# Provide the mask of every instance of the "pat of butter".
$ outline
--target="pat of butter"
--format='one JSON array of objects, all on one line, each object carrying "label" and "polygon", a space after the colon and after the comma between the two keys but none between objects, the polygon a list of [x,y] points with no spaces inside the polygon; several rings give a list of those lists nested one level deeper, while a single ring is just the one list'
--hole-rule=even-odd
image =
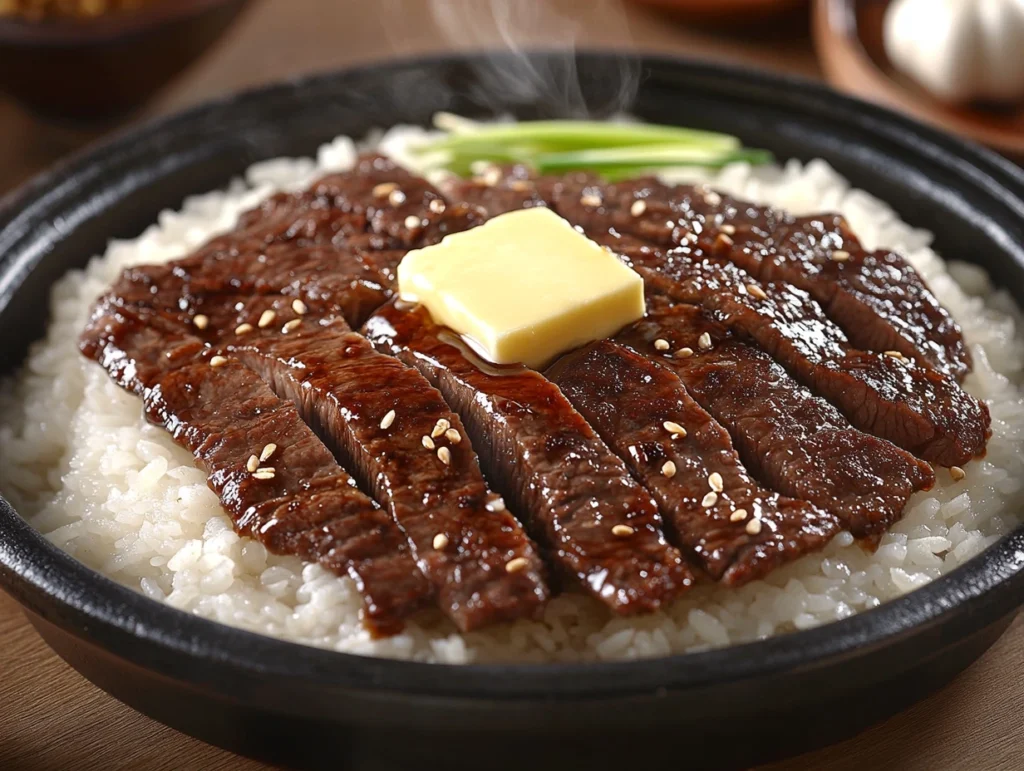
[{"label": "pat of butter", "polygon": [[484,358],[496,364],[521,363],[540,369],[558,355],[592,341],[610,336],[645,313],[643,282],[639,275],[621,263],[616,257],[575,230],[569,223],[544,207],[506,213],[468,231],[449,235],[436,245],[409,252],[397,268],[401,299],[422,303],[435,321],[458,332]]}]

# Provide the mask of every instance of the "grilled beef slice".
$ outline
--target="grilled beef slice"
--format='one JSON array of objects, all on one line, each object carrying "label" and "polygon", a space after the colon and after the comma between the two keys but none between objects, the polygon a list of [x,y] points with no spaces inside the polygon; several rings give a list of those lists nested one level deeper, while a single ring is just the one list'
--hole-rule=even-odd
[{"label": "grilled beef slice", "polygon": [[425,309],[390,303],[368,319],[363,331],[376,347],[420,369],[462,417],[490,479],[527,519],[534,536],[546,546],[552,563],[565,575],[619,614],[654,610],[672,599],[692,583],[692,578],[678,551],[665,542],[661,529],[661,520],[654,500],[630,476],[624,465],[604,444],[554,385],[537,372],[521,367],[494,367],[479,360],[454,334],[434,324]]},{"label": "grilled beef slice", "polygon": [[295,555],[353,579],[364,600],[364,622],[377,635],[398,633],[405,618],[431,601],[432,588],[413,560],[405,536],[386,513],[363,493],[299,416],[293,404],[277,397],[255,373],[231,360],[220,363],[209,348],[156,315],[147,315],[100,301],[82,337],[82,352],[99,362],[119,385],[143,397],[147,419],[166,428],[177,443],[191,450],[239,532],[252,536],[274,553]]},{"label": "grilled beef slice", "polygon": [[[746,466],[772,488],[792,497],[806,500],[834,514],[857,538],[878,535],[899,519],[912,493],[934,485],[934,474],[930,466],[890,443],[852,428],[835,407],[798,384],[762,350],[741,341],[697,306],[660,304],[655,297],[646,317],[618,333],[616,340],[677,373],[694,399],[729,431]],[[654,340],[665,340],[670,346],[661,352],[654,345]]]},{"label": "grilled beef slice", "polygon": [[712,578],[735,586],[763,576],[777,566],[825,545],[839,529],[837,518],[807,502],[791,499],[761,488],[746,473],[725,430],[688,395],[680,379],[660,365],[610,340],[599,340],[556,361],[547,374],[609,446],[626,462],[635,477],[653,494],[676,540]]}]

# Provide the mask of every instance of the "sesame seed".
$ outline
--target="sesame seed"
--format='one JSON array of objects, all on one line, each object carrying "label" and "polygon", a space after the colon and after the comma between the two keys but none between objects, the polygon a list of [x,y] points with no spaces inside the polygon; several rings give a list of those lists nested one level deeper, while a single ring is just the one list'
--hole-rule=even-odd
[{"label": "sesame seed", "polygon": [[486,509],[491,512],[497,512],[504,511],[506,507],[504,500],[500,497],[490,501],[485,504]]},{"label": "sesame seed", "polygon": [[709,333],[705,332],[700,335],[698,339],[698,347],[703,350],[709,350],[713,344]]},{"label": "sesame seed", "polygon": [[444,201],[438,198],[434,198],[430,200],[428,205],[431,212],[439,214],[444,212],[446,208],[446,205]]},{"label": "sesame seed", "polygon": [[238,335],[243,335],[253,331],[254,327],[248,323],[244,323],[235,328],[235,333]]},{"label": "sesame seed", "polygon": [[259,465],[259,458],[254,454],[247,459],[246,468],[250,473],[254,472],[258,469]]},{"label": "sesame seed", "polygon": [[720,231],[730,236],[735,234],[736,230],[735,226],[727,223],[720,226]]},{"label": "sesame seed", "polygon": [[489,166],[480,176],[480,181],[487,186],[495,186],[501,181],[502,175],[501,169],[495,166]]},{"label": "sesame seed", "polygon": [[530,183],[524,180],[514,180],[508,184],[509,189],[516,192],[524,192],[529,191],[531,187]]},{"label": "sesame seed", "polygon": [[391,191],[388,196],[388,202],[393,206],[398,206],[406,201],[406,194],[397,188]]},{"label": "sesame seed", "polygon": [[620,524],[612,527],[612,534],[616,536],[623,537],[631,535],[635,532],[631,526]]},{"label": "sesame seed", "polygon": [[257,326],[262,329],[267,327],[273,323],[276,318],[276,312],[273,310],[265,310],[261,315],[258,321]]},{"label": "sesame seed", "polygon": [[385,182],[379,184],[374,187],[372,192],[375,197],[382,198],[387,196],[397,189],[398,187],[397,183],[393,182]]},{"label": "sesame seed", "polygon": [[580,203],[585,206],[593,207],[597,207],[601,205],[602,201],[601,197],[595,194],[586,194],[581,196]]},{"label": "sesame seed", "polygon": [[706,508],[710,508],[714,506],[718,501],[718,494],[713,491],[706,493],[701,502],[702,507]]},{"label": "sesame seed", "polygon": [[672,421],[665,421],[663,424],[664,429],[670,433],[685,437],[687,432],[685,428],[679,423]]},{"label": "sesame seed", "polygon": [[202,330],[206,329],[209,323],[209,317],[203,314],[197,314],[193,319],[193,323],[197,329]]},{"label": "sesame seed", "polygon": [[716,239],[716,242],[719,242],[727,246],[732,246],[734,243],[732,239],[727,235],[723,233],[719,233]]},{"label": "sesame seed", "polygon": [[965,471],[961,468],[957,466],[951,466],[949,470],[950,475],[953,481],[960,481],[964,479],[966,475]]},{"label": "sesame seed", "polygon": [[630,212],[632,216],[637,217],[641,216],[645,212],[647,208],[647,203],[643,200],[637,200],[631,205]]},{"label": "sesame seed", "polygon": [[450,428],[445,432],[445,436],[451,444],[456,445],[460,444],[462,438],[460,432],[454,428]]},{"label": "sesame seed", "polygon": [[720,493],[724,491],[724,480],[720,473],[714,471],[708,478],[708,483],[713,492]]},{"label": "sesame seed", "polygon": [[421,440],[421,444],[428,450],[434,450],[436,445],[433,440],[430,436],[424,435]]},{"label": "sesame seed", "polygon": [[761,520],[756,518],[750,520],[747,524],[745,528],[746,532],[751,535],[756,535],[760,533],[762,529],[762,525]]},{"label": "sesame seed", "polygon": [[449,539],[444,533],[439,533],[434,536],[432,543],[434,550],[443,550],[449,545]]},{"label": "sesame seed", "polygon": [[710,191],[704,194],[704,201],[710,205],[715,206],[719,205],[722,201],[721,196],[713,191]]},{"label": "sesame seed", "polygon": [[676,466],[673,461],[669,460],[664,463],[661,469],[661,472],[665,477],[670,478],[676,474],[677,470]]},{"label": "sesame seed", "polygon": [[450,427],[450,422],[444,418],[440,418],[436,423],[431,433],[431,438],[437,438],[443,435]]},{"label": "sesame seed", "polygon": [[746,285],[746,289],[751,295],[760,300],[766,300],[768,296],[761,287],[755,284],[751,283]]},{"label": "sesame seed", "polygon": [[516,573],[528,567],[529,561],[525,558],[521,557],[517,557],[506,563],[505,568],[507,573]]},{"label": "sesame seed", "polygon": [[738,522],[742,521],[746,519],[748,514],[746,510],[741,508],[733,512],[730,517],[730,522]]},{"label": "sesame seed", "polygon": [[675,358],[688,358],[693,356],[694,352],[691,348],[687,347],[683,347],[675,352]]},{"label": "sesame seed", "polygon": [[844,262],[850,259],[850,255],[848,251],[842,250],[836,250],[831,253],[831,260],[838,262]]},{"label": "sesame seed", "polygon": [[396,412],[393,408],[383,417],[380,423],[380,428],[385,430],[391,427],[394,422],[396,418]]},{"label": "sesame seed", "polygon": [[900,352],[894,350],[884,351],[884,355],[898,360],[904,360],[906,357]]},{"label": "sesame seed", "polygon": [[260,455],[259,460],[263,462],[269,459],[275,453],[277,449],[277,445],[274,443],[268,443],[263,449]]},{"label": "sesame seed", "polygon": [[306,314],[308,310],[307,305],[300,299],[296,299],[292,302],[291,306],[293,310],[296,314],[301,316]]},{"label": "sesame seed", "polygon": [[667,340],[659,338],[654,341],[654,348],[659,351],[667,351],[671,347],[669,342]]},{"label": "sesame seed", "polygon": [[262,468],[253,473],[253,478],[260,480],[267,480],[274,479],[276,475],[276,470],[270,466],[266,468]]},{"label": "sesame seed", "polygon": [[450,450],[446,447],[441,447],[437,449],[437,456],[441,462],[445,465],[450,465],[451,461],[451,454]]},{"label": "sesame seed", "polygon": [[300,319],[293,319],[284,324],[281,331],[285,334],[288,334],[298,328],[302,323]]},{"label": "sesame seed", "polygon": [[219,355],[214,355],[210,360],[210,366],[216,368],[222,366],[227,363],[228,359],[223,356]]},{"label": "sesame seed", "polygon": [[414,229],[420,227],[421,223],[420,218],[414,215],[410,215],[404,219],[404,223],[405,227],[409,229]]}]

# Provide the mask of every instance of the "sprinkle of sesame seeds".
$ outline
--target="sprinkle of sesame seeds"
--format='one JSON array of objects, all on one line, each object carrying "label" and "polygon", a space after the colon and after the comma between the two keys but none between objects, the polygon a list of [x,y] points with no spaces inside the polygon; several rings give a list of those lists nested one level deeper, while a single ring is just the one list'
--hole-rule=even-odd
[{"label": "sprinkle of sesame seeds", "polygon": [[430,200],[428,205],[431,212],[439,214],[444,212],[446,208],[446,205],[444,201],[438,198],[434,198]]},{"label": "sprinkle of sesame seeds", "polygon": [[701,502],[702,507],[706,508],[710,508],[714,506],[718,501],[718,494],[713,491],[706,493]]},{"label": "sprinkle of sesame seeds", "polygon": [[434,550],[443,550],[449,545],[449,539],[444,533],[439,533],[434,536],[432,543]]},{"label": "sprinkle of sesame seeds", "polygon": [[747,290],[751,295],[760,300],[766,300],[768,296],[761,287],[755,284],[751,283],[746,285]]},{"label": "sprinkle of sesame seeds", "polygon": [[713,206],[719,205],[722,201],[721,196],[713,191],[708,191],[710,192],[705,193],[704,198],[705,202]]},{"label": "sprinkle of sesame seeds", "polygon": [[904,360],[906,357],[900,352],[894,350],[884,351],[884,355],[898,360]]},{"label": "sprinkle of sesame seeds", "polygon": [[379,184],[374,187],[372,192],[375,197],[382,198],[387,196],[398,188],[397,182],[385,182]]},{"label": "sprinkle of sesame seeds", "polygon": [[301,316],[306,314],[308,312],[308,308],[306,304],[300,299],[295,299],[291,304],[292,309],[296,314]]},{"label": "sprinkle of sesame seeds", "polygon": [[949,470],[950,475],[953,481],[960,481],[964,479],[966,475],[965,471],[961,468],[957,466],[951,466]]},{"label": "sprinkle of sesame seeds", "polygon": [[243,335],[253,331],[254,327],[248,323],[244,323],[235,328],[235,334],[239,335]]},{"label": "sprinkle of sesame seeds", "polygon": [[680,423],[673,421],[665,421],[663,424],[664,429],[670,433],[685,437],[686,435],[686,430]]},{"label": "sprinkle of sesame seeds", "polygon": [[450,428],[444,434],[446,438],[451,444],[456,445],[460,444],[462,439],[460,432],[456,429]]},{"label": "sprinkle of sesame seeds", "polygon": [[724,480],[720,473],[714,472],[708,476],[708,483],[713,492],[720,493],[724,491]]},{"label": "sprinkle of sesame seeds", "polygon": [[641,199],[642,200],[637,200],[631,205],[630,212],[632,216],[637,217],[641,216],[647,209],[647,205],[645,201]]},{"label": "sprinkle of sesame seeds", "polygon": [[518,557],[507,562],[505,566],[506,572],[512,574],[520,571],[528,567],[529,562],[526,558]]},{"label": "sprinkle of sesame seeds", "polygon": [[746,510],[741,508],[733,512],[730,517],[730,522],[738,522],[742,521],[746,519],[748,514]]},{"label": "sprinkle of sesame seeds", "polygon": [[760,533],[762,529],[762,525],[761,520],[756,518],[750,520],[747,524],[745,528],[746,532],[751,535],[756,535]]},{"label": "sprinkle of sesame seeds", "polygon": [[273,467],[259,468],[253,475],[254,478],[260,480],[267,480],[274,479],[276,475],[276,471]]},{"label": "sprinkle of sesame seeds", "polygon": [[394,422],[396,418],[396,412],[393,408],[383,417],[380,423],[380,428],[385,430],[391,427]]},{"label": "sprinkle of sesame seeds", "polygon": [[258,321],[257,326],[262,329],[271,325],[276,318],[277,313],[273,310],[265,310],[261,315]]},{"label": "sprinkle of sesame seeds", "polygon": [[449,448],[443,446],[437,449],[437,456],[441,462],[445,465],[450,465],[451,461],[451,453]]},{"label": "sprinkle of sesame seeds", "polygon": [[197,314],[193,319],[193,323],[197,329],[202,330],[207,329],[209,322],[209,317],[203,314]]},{"label": "sprinkle of sesame seeds", "polygon": [[735,234],[736,230],[735,226],[727,223],[721,225],[720,230],[724,233],[731,236]]},{"label": "sprinkle of sesame seeds", "polygon": [[256,471],[259,467],[259,458],[254,454],[248,458],[246,465],[246,469],[251,473]]},{"label": "sprinkle of sesame seeds", "polygon": [[277,445],[274,443],[268,443],[263,449],[261,453],[259,458],[260,462],[264,462],[269,459],[270,459],[277,449]]},{"label": "sprinkle of sesame seeds", "polygon": [[692,243],[696,244],[699,240],[697,234],[691,231],[686,234],[686,238]]},{"label": "sprinkle of sesame seeds", "polygon": [[613,526],[612,531],[611,531],[614,536],[625,537],[631,535],[635,532],[632,526],[620,524]]},{"label": "sprinkle of sesame seeds", "polygon": [[436,423],[431,433],[431,438],[437,438],[444,434],[450,427],[450,422],[444,418],[440,418]]},{"label": "sprinkle of sesame seeds", "polygon": [[428,450],[434,450],[436,445],[433,440],[430,436],[424,435],[421,440],[421,444]]},{"label": "sprinkle of sesame seeds", "polygon": [[687,358],[692,357],[694,353],[692,348],[687,347],[683,347],[675,352],[674,356],[677,358]]},{"label": "sprinkle of sesame seeds", "polygon": [[659,351],[667,351],[671,347],[669,342],[667,340],[659,338],[654,341],[654,348]]},{"label": "sprinkle of sesame seeds", "polygon": [[414,215],[410,215],[405,218],[404,223],[405,227],[409,229],[414,229],[420,227],[421,223],[420,218]]},{"label": "sprinkle of sesame seeds", "polygon": [[593,207],[597,207],[601,205],[602,201],[601,196],[594,194],[586,194],[581,196],[580,203],[585,206]]},{"label": "sprinkle of sesame seeds", "polygon": [[676,474],[677,470],[675,463],[670,460],[664,463],[661,469],[661,472],[665,477],[670,478]]},{"label": "sprinkle of sesame seeds", "polygon": [[850,255],[848,251],[842,250],[836,250],[831,253],[831,260],[838,262],[844,262],[850,259]]},{"label": "sprinkle of sesame seeds", "polygon": [[281,331],[285,334],[288,334],[298,328],[302,323],[300,319],[293,319],[284,324]]},{"label": "sprinkle of sesame seeds", "polygon": [[214,355],[210,360],[210,366],[216,368],[222,366],[227,363],[228,359],[223,356],[219,355]]},{"label": "sprinkle of sesame seeds", "polygon": [[406,196],[404,192],[396,188],[392,190],[388,196],[388,202],[393,206],[398,206],[406,201]]},{"label": "sprinkle of sesame seeds", "polygon": [[719,242],[727,246],[732,246],[734,243],[732,239],[727,235],[723,233],[719,233],[716,239],[716,242]]},{"label": "sprinkle of sesame seeds", "polygon": [[504,511],[506,507],[504,500],[500,497],[490,501],[485,504],[486,509],[491,512],[497,512]]},{"label": "sprinkle of sesame seeds", "polygon": [[698,339],[698,347],[703,350],[709,350],[713,344],[709,333],[705,332],[700,335]]}]

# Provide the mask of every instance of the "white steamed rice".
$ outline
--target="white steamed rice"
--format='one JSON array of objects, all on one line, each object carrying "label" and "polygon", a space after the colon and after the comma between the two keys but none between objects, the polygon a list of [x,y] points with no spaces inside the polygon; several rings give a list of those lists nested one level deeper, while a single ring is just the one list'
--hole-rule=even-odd
[{"label": "white steamed rice", "polygon": [[[350,139],[340,138],[320,150],[317,161],[284,159],[257,164],[226,190],[188,198],[179,212],[166,211],[136,240],[111,242],[106,254],[61,279],[53,289],[53,318],[46,338],[34,346],[21,374],[0,387],[0,491],[50,540],[92,568],[152,598],[207,618],[292,641],[353,653],[440,662],[623,659],[663,655],[750,640],[840,619],[913,590],[962,564],[1018,524],[1012,513],[1024,499],[1024,403],[1016,384],[1024,367],[1024,348],[1015,334],[1019,313],[1006,292],[993,292],[983,271],[965,264],[946,264],[929,248],[930,234],[900,221],[886,204],[850,186],[823,161],[757,169],[735,164],[714,175],[687,172],[686,181],[702,180],[731,193],[794,211],[837,210],[844,213],[867,246],[895,248],[904,253],[963,327],[976,363],[965,387],[990,405],[994,427],[986,459],[968,464],[966,480],[954,484],[942,469],[937,487],[912,499],[905,516],[870,555],[843,532],[828,547],[741,589],[701,587],[662,613],[626,620],[612,618],[591,599],[569,593],[550,601],[542,622],[524,622],[461,636],[438,612],[428,612],[396,637],[374,642],[359,625],[360,599],[351,582],[294,558],[271,556],[258,542],[238,536],[188,452],[175,445],[165,431],[144,421],[140,400],[115,386],[102,369],[79,355],[75,344],[91,303],[127,265],[171,261],[232,226],[237,215],[278,189],[299,189],[322,172],[350,167],[358,149]],[[413,166],[403,148],[421,130],[395,127],[380,139],[382,149]]]}]

